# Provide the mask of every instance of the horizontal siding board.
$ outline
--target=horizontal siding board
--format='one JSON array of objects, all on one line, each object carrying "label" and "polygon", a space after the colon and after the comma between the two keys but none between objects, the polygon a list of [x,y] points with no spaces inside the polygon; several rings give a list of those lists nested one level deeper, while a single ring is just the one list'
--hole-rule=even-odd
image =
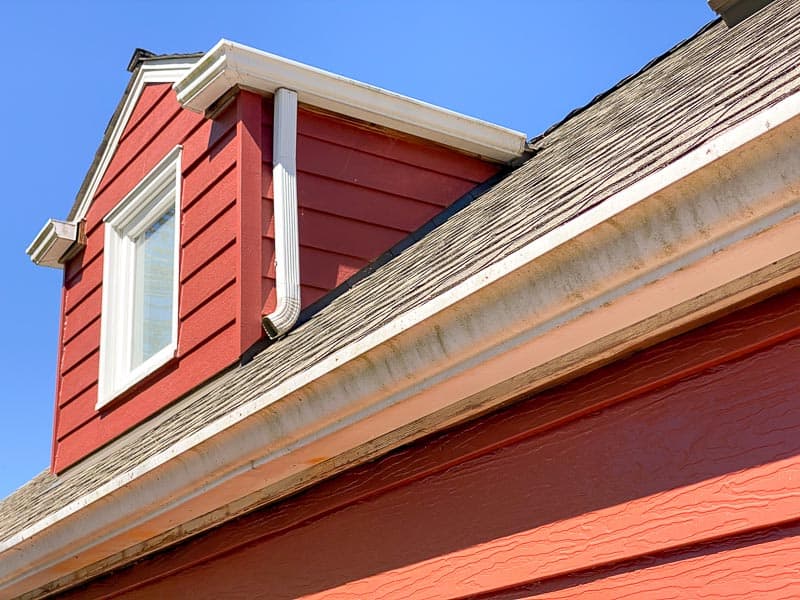
[{"label": "horizontal siding board", "polygon": [[[323,213],[308,209],[301,209],[298,216],[299,238],[299,245],[371,261],[405,237],[404,232]],[[274,218],[268,224],[266,235],[271,239],[274,235]]]},{"label": "horizontal siding board", "polygon": [[201,197],[207,194],[217,186],[221,177],[232,170],[236,163],[236,145],[233,140],[219,148],[219,152],[213,155],[208,155],[202,158],[190,172],[184,174],[182,194],[182,208],[188,208]]},{"label": "horizontal siding board", "polygon": [[86,423],[94,417],[97,398],[97,385],[95,384],[78,395],[59,409],[59,420],[56,438],[59,443],[77,429]]},{"label": "horizontal siding board", "polygon": [[[113,576],[117,587],[153,576],[149,586],[130,589],[130,599],[142,593],[167,595],[191,582],[206,594],[239,593],[253,597],[320,597],[449,598],[508,588],[668,552],[680,552],[727,537],[773,528],[798,517],[796,481],[800,478],[800,398],[796,393],[800,376],[794,366],[800,358],[796,294],[744,311],[490,416],[417,443],[318,486],[305,493],[247,516]],[[789,553],[775,552],[773,562],[785,576]],[[563,404],[578,396],[585,406]]]},{"label": "horizontal siding board", "polygon": [[60,405],[65,404],[73,399],[79,394],[97,383],[98,378],[99,360],[99,353],[95,352],[80,363],[67,372],[61,374],[61,392]]},{"label": "horizontal siding board", "polygon": [[578,597],[582,600],[609,600],[623,598],[642,598],[657,600],[670,600],[678,598],[700,598],[717,599],[748,598],[786,600],[800,597],[800,579],[796,575],[800,570],[800,526],[794,524],[721,539],[717,541],[603,568],[533,583],[529,585],[482,595],[473,600],[519,600],[523,598],[555,600],[566,600]]},{"label": "horizontal siding board", "polygon": [[230,206],[217,217],[214,228],[207,228],[193,238],[181,250],[181,281],[185,281],[210,260],[229,245],[235,242],[238,231],[238,213],[234,204]]},{"label": "horizontal siding board", "polygon": [[182,319],[195,310],[224,288],[232,284],[236,279],[237,249],[236,245],[231,245],[188,279],[184,280],[180,290],[179,317]]},{"label": "horizontal siding board", "polygon": [[[131,161],[118,168],[118,173],[115,177],[108,179],[106,185],[100,187],[87,214],[87,229],[99,221],[149,173],[172,149],[186,138],[194,127],[199,125],[201,117],[187,111],[181,111],[177,115],[159,134],[136,153]],[[115,160],[111,164],[116,166]]]},{"label": "horizontal siding board", "polygon": [[96,319],[71,340],[65,343],[63,346],[61,362],[61,373],[66,373],[78,363],[94,353],[99,351],[100,339],[100,319]]},{"label": "horizontal siding board", "polygon": [[204,120],[183,143],[183,169],[185,173],[197,168],[199,160],[215,155],[235,138],[236,115],[235,111],[229,109],[220,114],[213,120]]},{"label": "horizontal siding board", "polygon": [[142,120],[149,116],[152,111],[158,104],[163,103],[166,96],[172,92],[172,86],[168,83],[155,83],[151,84],[146,84],[143,88],[140,96],[130,116],[127,124],[119,140],[123,141],[130,136],[131,132],[138,127]]},{"label": "horizontal siding board", "polygon": [[297,179],[299,206],[360,221],[408,231],[412,231],[435,216],[441,211],[441,207],[401,196],[370,189],[348,182],[323,177],[310,173],[300,172]]},{"label": "horizontal siding board", "polygon": [[102,303],[102,288],[99,284],[94,290],[82,298],[81,302],[70,307],[69,312],[64,315],[63,339],[62,343],[67,344],[79,333],[85,329],[91,323],[100,318]]},{"label": "horizontal siding board", "polygon": [[380,156],[399,162],[470,180],[474,183],[481,183],[498,171],[498,166],[426,141],[393,135],[385,130],[379,130],[337,117],[307,110],[301,108],[298,114],[298,134],[314,138],[341,146],[360,148],[373,155]]},{"label": "horizontal siding board", "polygon": [[181,320],[180,333],[178,344],[179,355],[184,355],[193,351],[202,343],[225,327],[233,323],[236,319],[235,304],[238,290],[229,286],[222,289],[219,294],[213,296],[195,311]]},{"label": "horizontal siding board", "polygon": [[337,179],[381,191],[403,195],[424,202],[445,206],[474,187],[475,183],[464,179],[396,162],[379,156],[369,155],[356,148],[346,148],[304,136],[297,136],[297,157],[298,171],[316,174],[333,179]]},{"label": "horizontal siding board", "polygon": [[212,187],[205,190],[190,207],[184,210],[182,224],[182,240],[184,245],[188,243],[199,234],[208,229],[213,227],[216,220],[227,210],[232,210],[236,199],[236,172],[232,165]]},{"label": "horizontal siding board", "polygon": [[192,130],[200,126],[202,122],[202,117],[181,109],[173,95],[167,95],[163,102],[153,108],[148,117],[140,126],[136,128],[128,138],[120,141],[113,158],[98,188],[98,193],[102,193],[106,186],[120,176],[131,177],[125,173],[132,168],[136,170],[136,164],[141,162],[141,158],[149,154],[152,156],[154,148],[158,148],[162,140],[172,142],[173,146],[186,140]]},{"label": "horizontal siding board", "polygon": [[[364,260],[345,255],[340,255],[335,253],[302,246],[299,253],[300,259],[300,265],[301,283],[310,286],[326,290],[331,290],[348,279],[368,263]],[[271,245],[264,244],[264,248],[270,248],[264,255],[266,270],[266,278],[275,279],[275,264],[272,256]]]}]

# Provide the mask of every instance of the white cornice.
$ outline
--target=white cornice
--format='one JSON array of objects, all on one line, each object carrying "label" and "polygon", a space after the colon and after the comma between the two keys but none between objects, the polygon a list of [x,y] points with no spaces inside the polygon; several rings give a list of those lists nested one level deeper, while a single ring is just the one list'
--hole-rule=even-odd
[{"label": "white cornice", "polygon": [[67,222],[53,219],[49,219],[26,250],[31,259],[36,265],[55,268],[63,268],[63,257],[73,249],[78,242],[79,228],[78,224],[73,222]]},{"label": "white cornice", "polygon": [[[436,429],[656,340],[725,308],[777,288],[800,274],[800,155],[795,142],[800,136],[800,93],[744,121],[661,170],[641,180],[430,301],[395,317],[392,321],[148,459],[0,543],[0,598],[50,584],[50,590],[74,583],[222,521],[255,504],[280,497],[319,478]],[[320,455],[331,459],[319,465]]]},{"label": "white cornice", "polygon": [[526,135],[521,133],[297,62],[226,40],[221,40],[174,86],[180,103],[191,111],[204,112],[229,90],[236,86],[271,94],[281,87],[296,91],[300,102],[439,143],[495,161],[504,162],[510,161],[522,155],[526,147]]}]

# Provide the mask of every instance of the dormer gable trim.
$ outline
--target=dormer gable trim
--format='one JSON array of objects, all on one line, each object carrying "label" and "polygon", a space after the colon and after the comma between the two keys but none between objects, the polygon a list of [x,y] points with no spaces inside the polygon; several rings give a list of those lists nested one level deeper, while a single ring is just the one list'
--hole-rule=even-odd
[{"label": "dormer gable trim", "polygon": [[526,134],[436,106],[390,91],[223,39],[204,55],[174,86],[179,101],[183,107],[203,114],[232,88],[239,87],[272,94],[280,87],[297,91],[299,102],[438,143],[497,162],[507,163],[521,156],[526,151]]},{"label": "dormer gable trim", "polygon": [[91,171],[68,217],[68,221],[79,222],[85,217],[100,183],[117,149],[121,137],[145,86],[149,84],[164,83],[174,83],[183,78],[199,58],[193,55],[147,59],[141,62],[130,86],[130,90],[124,100],[117,116],[109,126],[110,133],[107,133],[107,142]]}]

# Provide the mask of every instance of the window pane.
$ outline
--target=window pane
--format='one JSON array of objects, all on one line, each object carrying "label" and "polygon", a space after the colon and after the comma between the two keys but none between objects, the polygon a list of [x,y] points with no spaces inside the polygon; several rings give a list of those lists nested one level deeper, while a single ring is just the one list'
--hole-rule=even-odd
[{"label": "window pane", "polygon": [[133,321],[132,325],[133,337],[131,368],[135,368],[170,343],[172,335],[174,257],[174,221],[175,217],[174,208],[166,212],[156,221],[135,239],[135,259]]}]

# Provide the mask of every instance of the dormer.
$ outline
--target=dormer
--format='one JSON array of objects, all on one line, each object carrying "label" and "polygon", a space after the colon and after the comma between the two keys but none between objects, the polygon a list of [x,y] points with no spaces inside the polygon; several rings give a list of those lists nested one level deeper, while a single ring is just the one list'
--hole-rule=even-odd
[{"label": "dormer", "polygon": [[308,315],[340,286],[481,183],[496,176],[526,151],[525,135],[513,131],[225,40],[203,55],[158,56],[138,49],[131,62],[132,77],[73,207],[64,221],[50,220],[27,250],[36,264],[64,269],[52,469],[59,473],[226,369],[233,368],[271,340],[288,334],[303,310]]}]

